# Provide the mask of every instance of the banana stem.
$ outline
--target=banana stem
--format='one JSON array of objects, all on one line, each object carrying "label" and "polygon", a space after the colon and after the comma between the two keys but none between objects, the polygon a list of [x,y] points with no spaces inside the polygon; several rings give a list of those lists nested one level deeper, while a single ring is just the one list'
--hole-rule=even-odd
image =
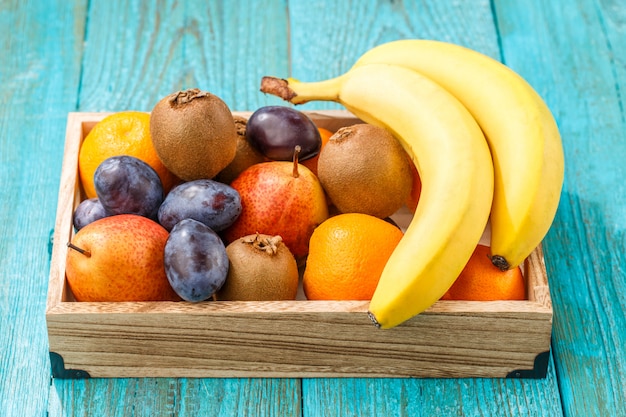
[{"label": "banana stem", "polygon": [[342,77],[316,82],[301,82],[293,78],[284,79],[267,76],[262,77],[260,92],[266,93],[274,95],[294,104],[302,104],[311,101],[319,100],[320,101],[338,101],[340,88],[342,81]]}]

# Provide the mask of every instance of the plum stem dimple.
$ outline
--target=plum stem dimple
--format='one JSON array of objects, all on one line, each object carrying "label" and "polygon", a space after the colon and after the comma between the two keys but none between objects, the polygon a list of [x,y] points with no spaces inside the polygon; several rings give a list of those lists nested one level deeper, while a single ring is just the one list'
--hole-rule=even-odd
[{"label": "plum stem dimple", "polygon": [[68,242],[67,245],[70,248],[86,256],[87,257],[91,257],[91,253],[90,251],[76,246],[70,242]]},{"label": "plum stem dimple", "polygon": [[299,177],[298,166],[299,158],[299,154],[301,151],[301,147],[300,145],[296,145],[294,149],[293,164],[293,174],[292,174],[294,178],[298,178]]}]

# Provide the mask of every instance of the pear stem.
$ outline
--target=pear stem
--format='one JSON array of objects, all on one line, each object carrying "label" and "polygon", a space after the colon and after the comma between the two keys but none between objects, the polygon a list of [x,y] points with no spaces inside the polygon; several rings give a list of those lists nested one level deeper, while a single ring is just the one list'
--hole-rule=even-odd
[{"label": "pear stem", "polygon": [[298,166],[299,158],[299,154],[301,151],[301,147],[300,145],[296,145],[294,150],[293,163],[293,174],[292,174],[294,178],[298,178],[299,177]]},{"label": "pear stem", "polygon": [[88,250],[80,248],[76,246],[70,242],[68,242],[67,245],[70,248],[88,257],[91,257],[91,252]]}]

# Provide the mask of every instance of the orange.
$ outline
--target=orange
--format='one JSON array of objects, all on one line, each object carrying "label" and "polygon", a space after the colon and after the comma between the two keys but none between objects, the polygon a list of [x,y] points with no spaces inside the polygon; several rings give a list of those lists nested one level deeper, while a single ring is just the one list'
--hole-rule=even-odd
[{"label": "orange", "polygon": [[403,234],[396,226],[374,216],[358,213],[348,213],[337,215],[326,220],[315,229],[310,240],[309,252],[303,278],[303,287],[306,297],[311,300],[369,300],[373,295],[384,267]]},{"label": "orange", "polygon": [[[308,168],[317,176],[317,164],[319,157],[319,152],[316,156],[300,162],[300,163]],[[330,138],[334,133],[329,130],[321,127],[317,127],[320,134],[322,142],[321,149],[325,146]]]},{"label": "orange", "polygon": [[489,257],[490,253],[490,247],[483,245],[478,245],[465,267],[453,285],[442,298],[444,300],[465,300],[482,301],[505,300],[526,300],[526,284],[520,268],[519,267],[505,271],[501,271],[500,269],[493,265]]},{"label": "orange", "polygon": [[87,198],[96,197],[93,176],[99,164],[109,157],[120,155],[127,155],[135,157],[145,162],[155,170],[161,179],[165,193],[179,181],[160,161],[153,146],[149,129],[150,119],[150,113],[131,111],[125,111],[112,114],[106,117],[96,124],[83,141],[79,154],[79,171],[81,183]]}]

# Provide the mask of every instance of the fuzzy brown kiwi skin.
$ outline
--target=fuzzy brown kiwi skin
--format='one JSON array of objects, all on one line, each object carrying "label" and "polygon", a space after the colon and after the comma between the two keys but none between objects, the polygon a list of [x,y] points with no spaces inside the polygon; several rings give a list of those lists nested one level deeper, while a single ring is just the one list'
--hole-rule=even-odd
[{"label": "fuzzy brown kiwi skin", "polygon": [[174,93],[161,99],[151,111],[150,130],[154,147],[163,164],[174,174],[185,181],[213,178],[234,159],[237,145],[237,133],[232,114],[225,102],[215,95],[198,89],[190,89]]},{"label": "fuzzy brown kiwi skin", "polygon": [[227,246],[226,251],[230,261],[230,268],[224,285],[215,296],[215,300],[257,301],[294,300],[297,294],[299,275],[296,259],[279,236],[257,234],[243,237],[233,242]]},{"label": "fuzzy brown kiwi skin", "polygon": [[[385,129],[367,124],[358,124],[341,128],[332,136],[320,153],[318,161],[318,177],[329,198],[340,212],[359,212],[382,218],[389,217],[405,203],[411,191],[412,181],[410,163],[405,151],[397,140]],[[393,171],[386,168],[394,166]]]},{"label": "fuzzy brown kiwi skin", "polygon": [[267,159],[255,148],[250,144],[246,137],[246,133],[247,119],[241,116],[233,116],[237,130],[237,144],[236,155],[231,163],[216,175],[215,180],[222,182],[229,185],[238,175],[251,165],[267,161]]}]

